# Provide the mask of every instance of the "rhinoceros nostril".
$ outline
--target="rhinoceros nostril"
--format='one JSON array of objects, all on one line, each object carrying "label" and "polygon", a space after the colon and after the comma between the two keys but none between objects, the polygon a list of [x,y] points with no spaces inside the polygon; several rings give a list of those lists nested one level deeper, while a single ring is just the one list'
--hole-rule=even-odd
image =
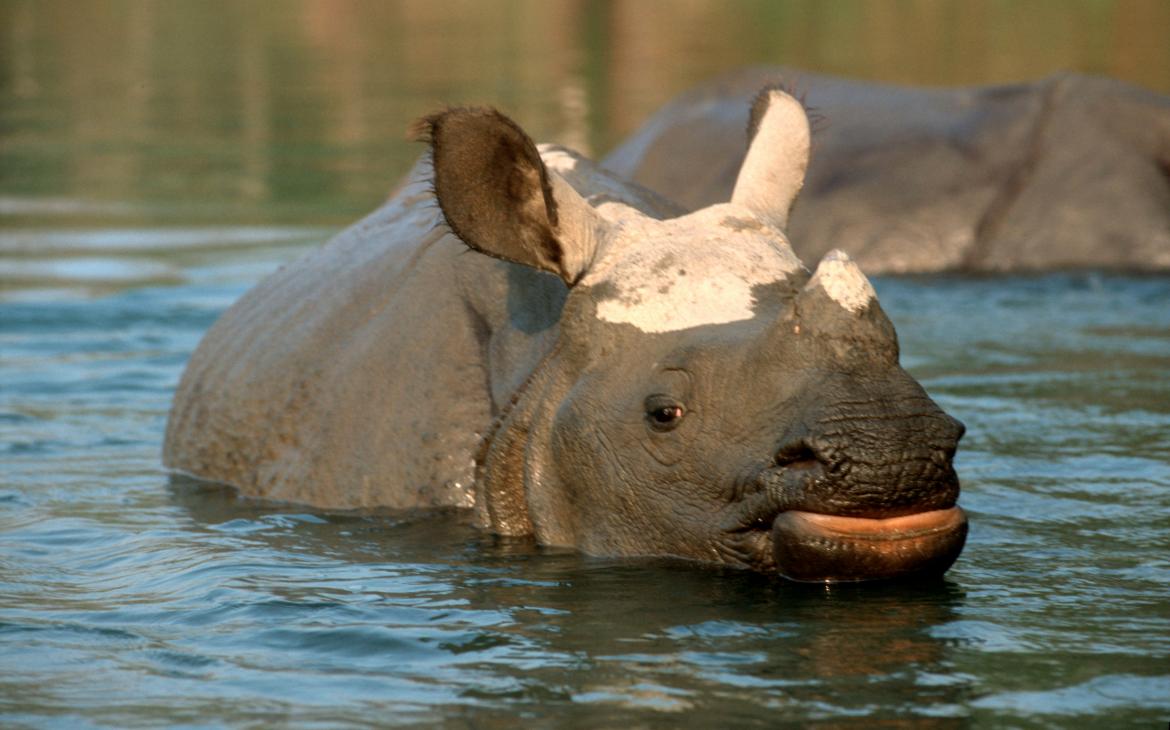
[{"label": "rhinoceros nostril", "polygon": [[792,468],[811,468],[820,464],[820,460],[810,446],[802,440],[785,446],[778,451],[775,457],[775,462],[778,467]]}]

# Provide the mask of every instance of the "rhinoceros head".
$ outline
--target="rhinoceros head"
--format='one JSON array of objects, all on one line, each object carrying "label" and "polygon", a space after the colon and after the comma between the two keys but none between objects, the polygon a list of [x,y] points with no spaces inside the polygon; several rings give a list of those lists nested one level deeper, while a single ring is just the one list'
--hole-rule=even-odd
[{"label": "rhinoceros head", "polygon": [[793,253],[783,231],[809,159],[809,126],[803,106],[780,90],[766,89],[753,107],[751,145],[731,201],[668,220],[657,220],[620,203],[584,199],[557,174],[547,170],[530,138],[510,120],[489,109],[456,109],[427,119],[437,200],[452,231],[473,250],[555,274],[569,287],[554,344],[500,417],[482,449],[476,506],[485,525],[503,535],[533,535],[541,544],[571,546],[596,555],[666,555],[754,568],[805,580],[859,580],[945,571],[961,551],[966,531],[952,459],[963,426],[940,410],[899,365],[897,338],[868,281],[844,253],[830,253],[810,275]]}]

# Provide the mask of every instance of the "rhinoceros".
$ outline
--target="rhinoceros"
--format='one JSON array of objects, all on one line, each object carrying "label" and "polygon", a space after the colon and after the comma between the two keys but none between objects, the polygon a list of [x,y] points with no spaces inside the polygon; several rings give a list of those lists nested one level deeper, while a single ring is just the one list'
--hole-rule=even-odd
[{"label": "rhinoceros", "polygon": [[253,288],[212,327],[193,355],[177,391],[165,438],[164,463],[175,472],[234,485],[246,495],[305,503],[328,509],[467,507],[486,530],[602,556],[667,556],[777,573],[800,581],[845,581],[942,574],[962,550],[967,528],[952,460],[964,426],[940,409],[900,366],[896,334],[866,277],[844,253],[830,252],[811,274],[796,257],[783,231],[809,161],[810,128],[804,106],[779,88],[766,88],[752,105],[749,149],[730,200],[685,215],[649,191],[629,184],[564,148],[536,145],[516,123],[491,108],[453,108],[422,120],[417,129],[430,148],[394,197],[374,214]]},{"label": "rhinoceros", "polygon": [[918,88],[868,83],[782,68],[766,67],[733,71],[678,96],[602,162],[623,178],[645,185],[690,209],[727,199],[745,152],[738,142],[743,107],[766,79],[781,78],[802,91],[803,100],[823,118],[814,137],[814,156],[804,191],[789,228],[798,254],[812,260],[839,246],[868,272],[1017,271],[1077,268],[1170,271],[1170,98],[1108,78],[1066,73],[1030,83],[956,89]]}]

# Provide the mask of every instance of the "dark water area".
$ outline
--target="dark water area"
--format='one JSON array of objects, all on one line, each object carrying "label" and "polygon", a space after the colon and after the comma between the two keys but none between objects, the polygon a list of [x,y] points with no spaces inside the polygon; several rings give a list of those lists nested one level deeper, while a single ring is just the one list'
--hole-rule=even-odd
[{"label": "dark water area", "polygon": [[442,101],[495,101],[544,138],[604,151],[674,92],[734,64],[766,62],[920,84],[1006,81],[1068,68],[1109,73],[1170,91],[1170,10],[1157,2],[888,4],[747,3],[735,14],[719,3],[681,3],[671,22],[649,25],[654,3],[471,3],[444,8],[432,3],[0,3],[0,452],[0,725],[5,727],[316,726],[442,725],[456,727],[890,726],[895,727],[1162,727],[1170,718],[1170,278],[1077,273],[991,278],[880,278],[874,284],[900,335],[904,364],[968,430],[956,459],[972,529],[967,548],[944,580],[924,585],[802,586],[759,575],[662,560],[605,560],[485,536],[458,514],[333,513],[240,499],[229,489],[169,479],[158,455],[170,398],[188,356],[216,317],[251,285],[379,202],[418,150],[400,138],[407,121]]}]

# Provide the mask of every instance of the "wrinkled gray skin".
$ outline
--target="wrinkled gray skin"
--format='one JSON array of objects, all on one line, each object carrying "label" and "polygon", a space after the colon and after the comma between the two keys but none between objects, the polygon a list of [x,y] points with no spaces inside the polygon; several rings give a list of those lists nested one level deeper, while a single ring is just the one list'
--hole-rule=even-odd
[{"label": "wrinkled gray skin", "polygon": [[795,208],[789,232],[799,256],[814,261],[833,248],[843,248],[867,273],[959,271],[994,272],[1088,268],[1151,271],[1170,271],[1170,99],[1114,80],[1066,73],[1032,83],[961,89],[923,89],[867,83],[778,68],[755,68],[730,73],[677,98],[602,162],[606,167],[691,209],[727,199],[745,152],[734,138],[743,125],[741,109],[762,84],[782,78],[819,116],[806,188]]},{"label": "wrinkled gray skin", "polygon": [[[798,263],[781,228],[807,162],[808,131],[803,109],[788,96],[771,91],[753,150],[735,200],[678,218],[672,206],[557,147],[536,148],[513,122],[489,110],[455,110],[427,119],[421,129],[433,147],[392,201],[321,248],[264,280],[224,314],[196,350],[177,390],[165,440],[164,461],[173,470],[234,485],[248,495],[340,508],[469,507],[488,530],[601,555],[666,555],[772,571],[771,525],[786,510],[880,518],[951,508],[959,491],[951,460],[963,426],[942,412],[899,366],[895,332],[856,266],[839,253],[826,257],[813,277]],[[940,561],[944,571],[962,547],[960,534]]]}]

